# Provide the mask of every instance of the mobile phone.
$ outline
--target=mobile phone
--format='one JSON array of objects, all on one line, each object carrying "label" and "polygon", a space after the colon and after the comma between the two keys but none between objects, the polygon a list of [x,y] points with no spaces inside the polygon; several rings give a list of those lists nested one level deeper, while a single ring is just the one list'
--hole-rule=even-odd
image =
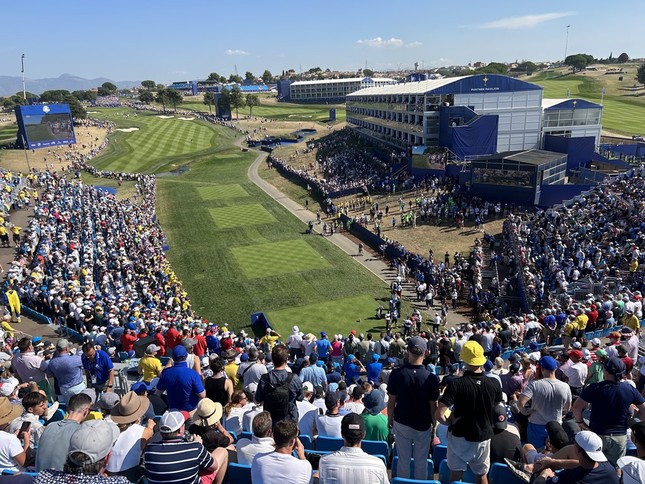
[{"label": "mobile phone", "polygon": [[20,429],[19,434],[22,434],[28,431],[31,425],[31,422],[25,421],[22,425]]}]

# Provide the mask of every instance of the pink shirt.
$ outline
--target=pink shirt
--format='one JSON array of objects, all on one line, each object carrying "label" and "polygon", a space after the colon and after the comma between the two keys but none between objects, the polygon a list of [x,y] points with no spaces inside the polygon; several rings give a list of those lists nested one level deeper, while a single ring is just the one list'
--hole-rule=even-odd
[{"label": "pink shirt", "polygon": [[331,356],[334,357],[338,357],[342,356],[342,352],[343,344],[341,341],[333,341],[331,344],[332,349]]}]

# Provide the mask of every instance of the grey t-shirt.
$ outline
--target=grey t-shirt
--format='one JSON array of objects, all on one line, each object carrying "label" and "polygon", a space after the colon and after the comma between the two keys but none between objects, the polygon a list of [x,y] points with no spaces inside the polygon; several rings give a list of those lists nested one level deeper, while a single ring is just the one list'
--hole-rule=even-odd
[{"label": "grey t-shirt", "polygon": [[62,471],[68,455],[69,443],[74,432],[80,427],[79,423],[73,420],[61,420],[50,424],[46,426],[44,431],[40,438],[38,450],[36,456],[36,472],[46,469],[53,469]]},{"label": "grey t-shirt", "polygon": [[521,394],[533,400],[531,402],[531,413],[529,417],[529,422],[538,425],[545,425],[551,421],[562,421],[563,408],[570,406],[572,399],[571,391],[569,385],[557,379],[548,379],[545,378],[531,382]]}]

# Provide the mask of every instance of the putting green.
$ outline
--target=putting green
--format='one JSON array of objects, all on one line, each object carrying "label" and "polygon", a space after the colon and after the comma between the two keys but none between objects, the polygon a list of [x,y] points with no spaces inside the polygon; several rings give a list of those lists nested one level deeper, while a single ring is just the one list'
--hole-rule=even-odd
[{"label": "putting green", "polygon": [[[374,298],[367,295],[362,295],[348,298],[337,299],[332,302],[323,302],[289,308],[277,311],[268,311],[267,316],[273,326],[284,336],[288,335],[290,328],[294,325],[298,325],[301,331],[314,333],[318,338],[321,331],[327,331],[330,335],[339,332],[346,335],[352,330],[378,332],[385,330],[385,323],[383,319],[378,320],[373,317],[379,304],[384,304]],[[360,319],[361,323],[356,322]]]},{"label": "putting green", "polygon": [[230,251],[241,268],[244,275],[250,279],[274,276],[278,275],[331,267],[328,261],[303,240],[292,240],[245,246],[231,248]]},{"label": "putting green", "polygon": [[210,208],[209,212],[214,221],[215,225],[218,229],[226,229],[254,225],[273,223],[278,221],[260,204],[248,204],[246,205],[236,205],[217,208]]},{"label": "putting green", "polygon": [[248,197],[249,195],[240,184],[229,184],[227,185],[213,185],[198,187],[196,188],[201,198],[206,201],[209,200],[218,200],[236,198]]}]

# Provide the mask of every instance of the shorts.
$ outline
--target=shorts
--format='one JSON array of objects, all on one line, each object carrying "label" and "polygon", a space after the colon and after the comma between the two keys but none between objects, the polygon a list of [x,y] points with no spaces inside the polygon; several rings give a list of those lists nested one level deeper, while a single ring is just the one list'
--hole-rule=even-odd
[{"label": "shorts", "polygon": [[469,466],[474,474],[478,476],[486,475],[490,467],[490,439],[482,442],[471,442],[461,437],[455,437],[449,431],[447,439],[447,461],[449,469],[454,472],[465,472]]}]

